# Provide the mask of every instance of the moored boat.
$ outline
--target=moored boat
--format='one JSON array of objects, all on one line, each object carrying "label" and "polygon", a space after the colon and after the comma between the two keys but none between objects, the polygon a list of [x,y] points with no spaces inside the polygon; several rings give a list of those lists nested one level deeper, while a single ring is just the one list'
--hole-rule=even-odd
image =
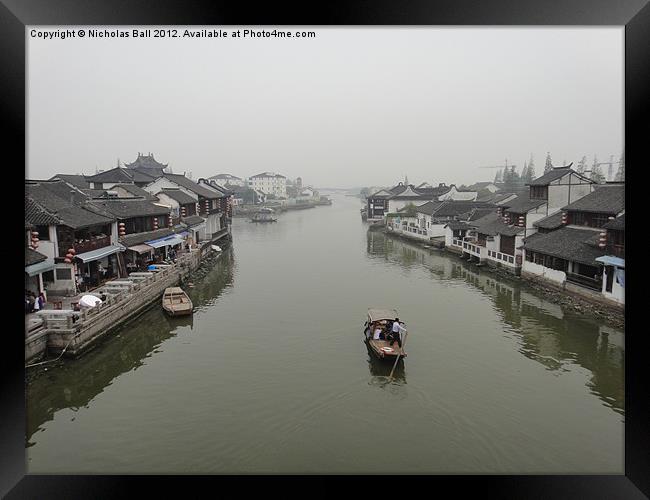
[{"label": "moored boat", "polygon": [[188,295],[179,287],[171,287],[165,289],[162,300],[162,307],[170,316],[176,316],[191,315],[193,311],[193,305]]},{"label": "moored boat", "polygon": [[[407,332],[400,321],[399,330],[402,346],[395,340],[392,345],[389,336],[392,329],[393,322],[398,318],[398,312],[394,309],[389,309],[369,308],[366,322],[364,326],[364,341],[371,353],[381,360],[387,360],[396,361],[398,357],[405,358],[407,355],[403,348]],[[379,339],[375,334],[376,329],[380,330]]]}]

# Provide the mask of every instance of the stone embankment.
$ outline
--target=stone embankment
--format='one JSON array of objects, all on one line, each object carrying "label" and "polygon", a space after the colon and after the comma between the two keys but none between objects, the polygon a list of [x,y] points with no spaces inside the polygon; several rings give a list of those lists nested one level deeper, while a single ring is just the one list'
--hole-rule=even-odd
[{"label": "stone embankment", "polygon": [[27,364],[47,354],[63,354],[67,356],[76,357],[92,348],[98,341],[135,318],[158,301],[167,287],[175,286],[184,278],[198,268],[203,261],[207,266],[214,252],[209,253],[202,258],[198,249],[178,257],[175,264],[159,268],[158,272],[144,273],[131,273],[127,279],[113,280],[100,289],[90,292],[96,295],[102,292],[106,295],[106,300],[93,308],[79,312],[71,310],[45,310],[38,313],[43,319],[42,327],[32,332],[27,332],[25,358]]}]

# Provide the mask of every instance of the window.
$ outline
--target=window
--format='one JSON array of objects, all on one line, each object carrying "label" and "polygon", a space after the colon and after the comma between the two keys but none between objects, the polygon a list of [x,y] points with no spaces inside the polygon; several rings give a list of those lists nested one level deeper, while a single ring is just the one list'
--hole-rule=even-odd
[{"label": "window", "polygon": [[71,280],[72,278],[72,271],[71,269],[63,268],[57,268],[56,271],[56,279],[59,280]]}]

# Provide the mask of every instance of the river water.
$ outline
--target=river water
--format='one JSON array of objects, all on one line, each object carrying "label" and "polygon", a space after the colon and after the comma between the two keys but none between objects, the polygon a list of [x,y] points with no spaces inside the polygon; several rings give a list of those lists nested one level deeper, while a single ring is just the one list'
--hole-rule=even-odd
[{"label": "river water", "polygon": [[[551,303],[521,282],[497,278],[443,251],[429,250],[378,232],[368,232],[359,215],[360,202],[357,198],[333,195],[334,205],[281,214],[275,224],[253,224],[244,219],[233,219],[233,243],[210,272],[189,291],[196,308],[192,319],[168,319],[156,305],[83,358],[31,374],[27,390],[27,466],[30,473],[490,473],[622,473],[624,469],[624,332]],[[390,367],[371,359],[361,337],[368,306],[396,308],[408,331],[407,357],[389,382]]]}]

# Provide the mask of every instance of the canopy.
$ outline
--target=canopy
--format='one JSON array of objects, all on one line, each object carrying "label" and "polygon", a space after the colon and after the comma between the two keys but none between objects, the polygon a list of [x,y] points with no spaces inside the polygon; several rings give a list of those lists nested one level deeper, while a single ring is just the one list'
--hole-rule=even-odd
[{"label": "canopy", "polygon": [[144,242],[149,246],[154,248],[158,248],[166,246],[173,246],[184,243],[184,239],[178,236],[174,235],[172,236],[161,239]]},{"label": "canopy", "polygon": [[119,252],[125,251],[125,247],[121,245],[116,245],[114,244],[91,251],[76,255],[75,257],[81,260],[85,263],[101,259],[109,255]]},{"label": "canopy", "polygon": [[54,268],[54,264],[50,262],[44,261],[29,266],[25,266],[25,272],[31,277],[35,276],[39,274],[50,270]]},{"label": "canopy", "polygon": [[613,256],[609,256],[605,255],[607,256],[602,256],[595,259],[595,261],[600,262],[606,265],[614,266],[622,268],[625,268],[625,260],[618,257]]},{"label": "canopy", "polygon": [[83,295],[79,301],[80,302],[78,302],[80,306],[91,307],[95,307],[97,304],[102,302],[101,299],[93,295]]},{"label": "canopy", "polygon": [[388,309],[368,308],[368,316],[371,321],[375,321],[388,319],[393,320],[398,317],[398,312],[394,309]]},{"label": "canopy", "polygon": [[128,247],[128,249],[133,251],[139,254],[141,254],[149,252],[154,248],[150,246],[145,244],[139,244],[141,245],[136,245]]}]

